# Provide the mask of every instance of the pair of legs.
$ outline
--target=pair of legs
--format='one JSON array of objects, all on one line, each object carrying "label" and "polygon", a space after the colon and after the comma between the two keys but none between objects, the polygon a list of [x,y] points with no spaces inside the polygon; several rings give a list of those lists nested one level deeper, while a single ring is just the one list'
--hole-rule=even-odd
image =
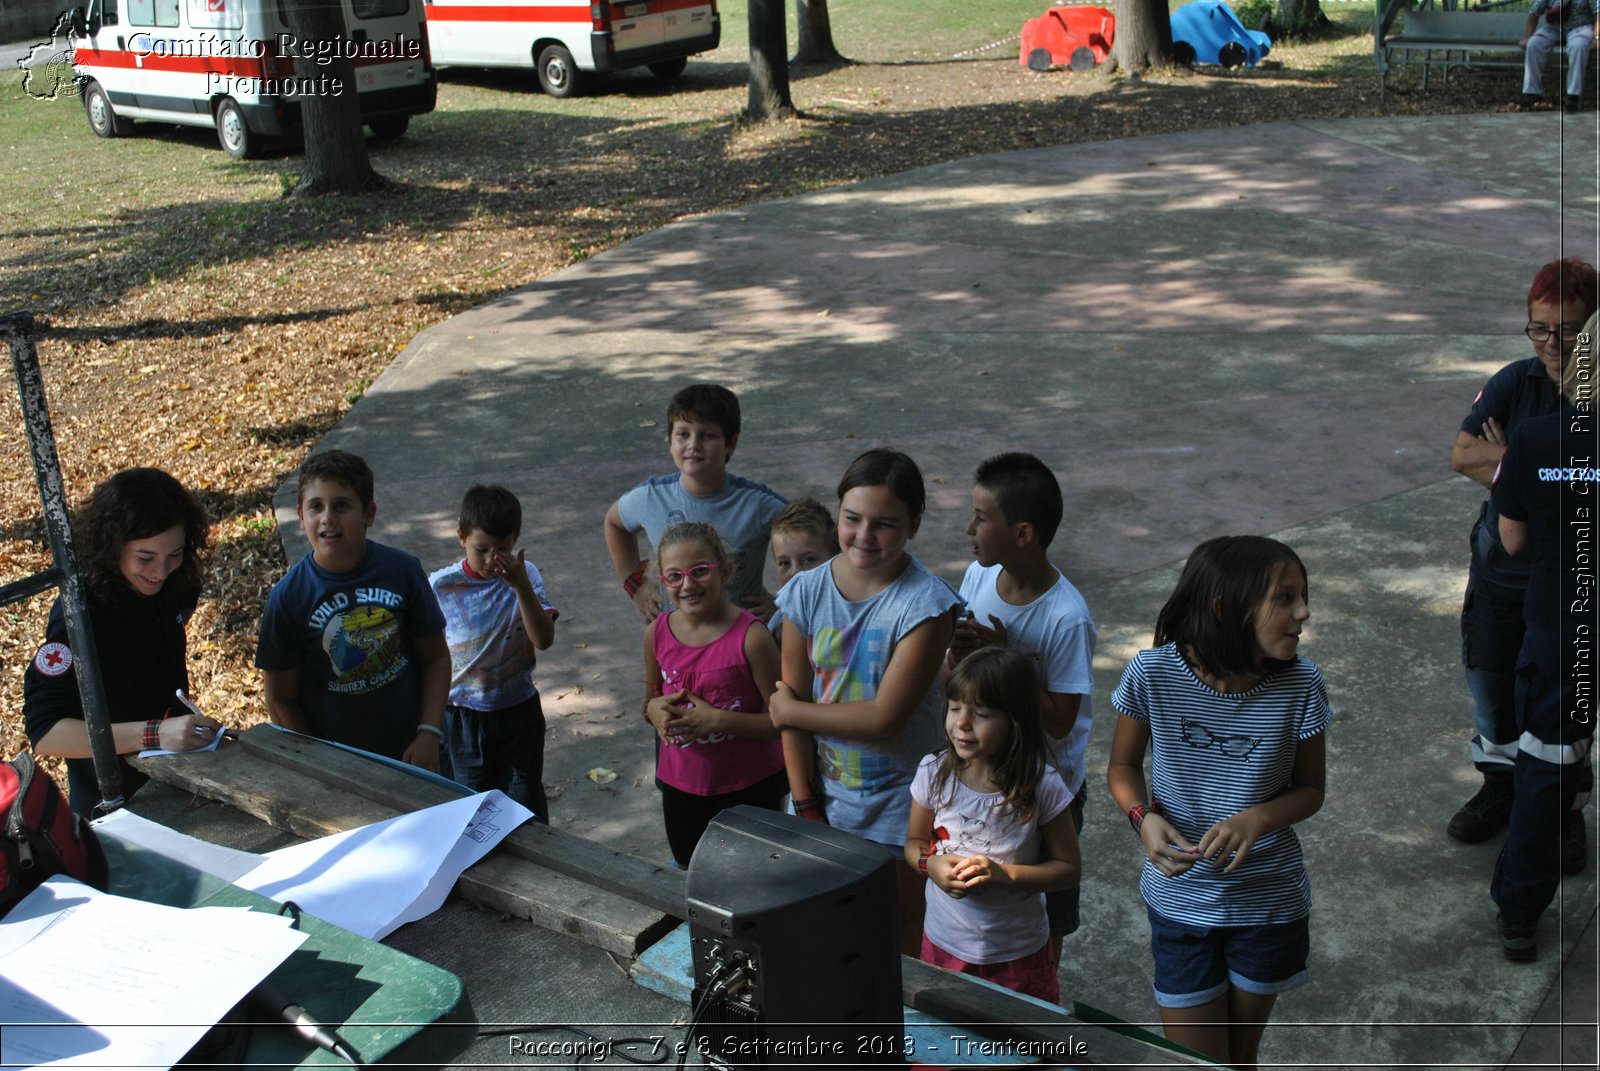
[{"label": "pair of legs", "polygon": [[548,802],[542,779],[546,723],[538,694],[512,707],[486,712],[458,706],[447,706],[445,716],[445,747],[441,752],[441,774],[477,792],[498,789],[533,812],[537,821],[549,824]]},{"label": "pair of legs", "polygon": [[[1506,843],[1497,861],[1490,889],[1504,927],[1530,930],[1553,899],[1561,878],[1560,836],[1564,816],[1585,804],[1593,783],[1591,760],[1594,725],[1578,707],[1576,681],[1562,677],[1530,659],[1519,668],[1518,700],[1524,727],[1515,768],[1515,795]],[[1532,959],[1534,951],[1530,942],[1516,959]]]},{"label": "pair of legs", "polygon": [[779,810],[788,791],[787,775],[781,771],[750,786],[731,792],[712,795],[697,795],[657,781],[662,797],[662,810],[666,833],[678,869],[687,869],[695,849],[710,823],[722,811],[744,803],[770,810]]},{"label": "pair of legs", "polygon": [[[1542,96],[1542,80],[1551,52],[1561,44],[1562,34],[1559,27],[1548,22],[1541,22],[1529,40],[1525,52],[1525,78],[1523,90],[1525,95]],[[1565,55],[1568,72],[1566,94],[1570,97],[1581,97],[1593,35],[1593,24],[1584,19],[1581,24],[1568,27],[1565,37]]]},{"label": "pair of legs", "polygon": [[1173,921],[1150,908],[1151,944],[1155,967],[1154,989],[1166,1037],[1220,1063],[1242,1069],[1256,1066],[1262,1036],[1278,995],[1308,980],[1309,926],[1307,917],[1285,923],[1250,926],[1212,927]]},{"label": "pair of legs", "polygon": [[[1454,838],[1469,844],[1481,841],[1495,833],[1508,819],[1512,795],[1512,773],[1520,735],[1515,706],[1516,662],[1524,637],[1523,590],[1483,579],[1481,562],[1474,552],[1461,616],[1462,658],[1466,681],[1474,703],[1475,734],[1471,744],[1471,760],[1486,779],[1483,786],[1450,821],[1447,832]],[[1472,540],[1476,546],[1479,529],[1475,526]]]},{"label": "pair of legs", "polygon": [[1252,993],[1230,985],[1226,993],[1202,1005],[1185,1008],[1160,1008],[1165,1038],[1240,1071],[1251,1071],[1257,1066],[1260,1041],[1278,995]]}]

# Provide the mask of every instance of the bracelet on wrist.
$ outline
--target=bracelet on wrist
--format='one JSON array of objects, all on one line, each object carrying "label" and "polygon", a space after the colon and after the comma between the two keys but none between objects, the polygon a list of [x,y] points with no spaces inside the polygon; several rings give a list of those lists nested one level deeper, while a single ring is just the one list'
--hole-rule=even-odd
[{"label": "bracelet on wrist", "polygon": [[931,846],[925,845],[920,851],[917,866],[919,873],[925,877],[929,876],[928,861],[933,854]]},{"label": "bracelet on wrist", "polygon": [[626,593],[631,597],[643,586],[645,579],[645,569],[648,563],[647,561],[640,561],[637,570],[623,580],[623,586]]},{"label": "bracelet on wrist", "polygon": [[792,801],[792,805],[796,814],[803,814],[809,811],[820,812],[822,809],[821,804],[815,796],[805,799],[796,799]]},{"label": "bracelet on wrist", "polygon": [[430,733],[442,742],[445,738],[445,733],[441,728],[427,723],[419,723],[417,730],[418,733]]},{"label": "bracelet on wrist", "polygon": [[148,750],[160,749],[159,730],[163,719],[149,719],[145,724],[142,733],[142,750]]},{"label": "bracelet on wrist", "polygon": [[1127,813],[1133,829],[1137,832],[1141,830],[1144,819],[1150,814],[1161,814],[1158,802],[1153,800],[1148,804],[1140,803],[1129,809]]}]

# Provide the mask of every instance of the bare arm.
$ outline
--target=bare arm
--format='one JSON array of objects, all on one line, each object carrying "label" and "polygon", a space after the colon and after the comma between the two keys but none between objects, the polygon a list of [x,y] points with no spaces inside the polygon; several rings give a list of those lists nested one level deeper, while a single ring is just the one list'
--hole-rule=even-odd
[{"label": "bare arm", "polygon": [[998,888],[1012,888],[1026,892],[1046,892],[1078,887],[1081,868],[1080,851],[1070,812],[1065,809],[1041,828],[1041,861],[1034,863],[1001,863],[983,855],[956,857],[951,876],[969,891],[988,885]]},{"label": "bare arm", "polygon": [[[1143,771],[1144,756],[1150,745],[1149,724],[1119,712],[1107,772],[1108,785],[1119,808],[1125,814],[1138,805],[1150,803]],[[1199,856],[1194,846],[1188,843],[1177,829],[1157,813],[1151,811],[1143,820],[1138,832],[1148,858],[1166,875],[1175,876],[1190,869]]]},{"label": "bare arm", "polygon": [[547,650],[554,641],[554,621],[544,607],[527,571],[525,552],[519,549],[514,558],[496,549],[491,560],[496,574],[504,577],[516,595],[520,617],[527,634],[537,650]]},{"label": "bare arm", "polygon": [[[604,537],[619,583],[624,582],[641,568],[638,534],[623,525],[617,504],[613,503],[606,515],[603,528]],[[648,576],[648,559],[644,563],[645,578],[631,598],[646,621],[651,621],[663,611],[654,579]]]},{"label": "bare arm", "polygon": [[1320,809],[1325,796],[1325,732],[1298,742],[1290,789],[1274,799],[1248,808],[1216,824],[1201,838],[1199,849],[1202,856],[1218,862],[1233,856],[1222,872],[1231,872],[1246,859],[1249,851],[1261,837],[1308,818]]},{"label": "bare arm", "polygon": [[1451,460],[1453,470],[1486,487],[1490,486],[1494,474],[1506,449],[1506,437],[1498,422],[1490,418],[1483,423],[1483,436],[1474,436],[1464,431],[1458,432],[1452,451]]},{"label": "bare arm", "polygon": [[[810,820],[825,821],[821,805],[815,795],[815,747],[813,733],[793,728],[783,728],[781,737],[785,764],[792,799],[798,804],[814,801],[815,807],[796,807],[797,814]],[[801,634],[792,622],[785,618],[783,625],[783,642],[781,648],[781,679],[769,703],[769,719],[780,694],[791,700],[797,697],[810,697],[812,689],[812,671],[810,661],[810,637]]]},{"label": "bare arm", "polygon": [[287,670],[263,670],[265,694],[269,715],[273,723],[290,730],[310,735],[312,731],[302,709],[299,697],[300,672],[299,667]]},{"label": "bare arm", "polygon": [[874,699],[832,704],[816,704],[779,692],[772,703],[772,719],[783,728],[796,728],[860,740],[890,739],[900,734],[935,681],[953,635],[954,611],[922,622],[896,643]]},{"label": "bare arm", "polygon": [[1513,556],[1521,555],[1528,549],[1531,542],[1528,525],[1524,522],[1510,519],[1501,514],[1498,519],[1498,529],[1501,543],[1507,552]]},{"label": "bare arm", "polygon": [[[443,731],[444,711],[448,698],[452,667],[447,641],[443,629],[434,633],[413,637],[414,655],[418,662],[419,678],[419,723]],[[435,772],[439,770],[439,751],[442,744],[442,736],[419,728],[414,740],[401,756],[402,761]]]},{"label": "bare arm", "polygon": [[[221,723],[204,715],[185,714],[162,719],[159,730],[159,747],[171,751],[186,751],[209,745]],[[63,719],[50,728],[32,748],[35,755],[75,759],[93,758],[86,723],[83,719]],[[111,724],[115,752],[120,755],[136,753],[143,749],[144,722],[130,721]]]},{"label": "bare arm", "polygon": [[1083,696],[1079,694],[1045,692],[1041,712],[1043,726],[1051,740],[1061,740],[1068,736],[1076,723],[1082,704]]}]

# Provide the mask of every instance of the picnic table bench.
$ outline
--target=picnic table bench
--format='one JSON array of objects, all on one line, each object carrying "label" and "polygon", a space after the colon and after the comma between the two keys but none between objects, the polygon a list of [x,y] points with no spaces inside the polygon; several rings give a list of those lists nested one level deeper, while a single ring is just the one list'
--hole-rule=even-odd
[{"label": "picnic table bench", "polygon": [[1521,44],[1532,4],[1523,0],[1482,3],[1470,9],[1457,7],[1456,0],[1383,0],[1375,31],[1375,57],[1380,80],[1380,107],[1385,100],[1388,74],[1397,65],[1421,62],[1425,92],[1431,69],[1438,66],[1447,79],[1451,68],[1522,70],[1525,52]]}]

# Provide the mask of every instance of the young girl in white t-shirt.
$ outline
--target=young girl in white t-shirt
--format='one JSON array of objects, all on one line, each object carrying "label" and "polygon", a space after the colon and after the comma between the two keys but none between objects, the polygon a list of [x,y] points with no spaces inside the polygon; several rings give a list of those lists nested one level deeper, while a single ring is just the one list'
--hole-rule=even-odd
[{"label": "young girl in white t-shirt", "polygon": [[1046,766],[1047,749],[1040,714],[1042,688],[1029,659],[1008,648],[992,647],[976,650],[957,665],[946,682],[945,746],[922,761],[912,786],[912,805],[904,856],[928,879],[921,959],[934,965],[984,978],[1022,993],[1059,1003],[1060,994],[1043,893],[1075,887],[1081,874],[1078,842],[1068,806],[1073,798],[1057,773]]}]

